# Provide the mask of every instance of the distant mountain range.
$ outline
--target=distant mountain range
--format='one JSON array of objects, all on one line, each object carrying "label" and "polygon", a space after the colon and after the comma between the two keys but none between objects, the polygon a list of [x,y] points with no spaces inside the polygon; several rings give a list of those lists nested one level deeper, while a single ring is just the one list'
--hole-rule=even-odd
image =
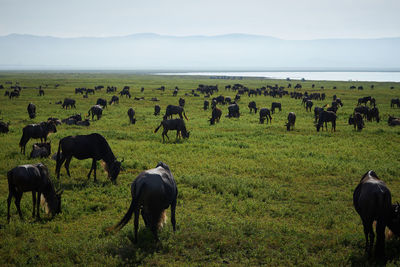
[{"label": "distant mountain range", "polygon": [[213,36],[188,36],[184,37],[166,36],[149,33],[145,33],[118,37],[99,37],[59,38],[55,37],[14,34],[0,37],[0,69],[118,69],[149,70],[253,70],[280,69],[396,69],[400,69],[400,38],[358,39],[284,40],[266,36],[239,34],[233,34]]}]

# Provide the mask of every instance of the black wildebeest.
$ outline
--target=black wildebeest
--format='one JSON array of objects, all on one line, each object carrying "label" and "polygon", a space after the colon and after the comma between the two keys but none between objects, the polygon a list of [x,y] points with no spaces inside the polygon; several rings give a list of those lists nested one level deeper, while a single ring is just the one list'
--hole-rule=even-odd
[{"label": "black wildebeest", "polygon": [[94,116],[97,116],[97,120],[99,120],[101,118],[103,109],[102,108],[100,105],[95,105],[91,107],[88,112],[88,116],[92,115],[92,120],[94,120]]},{"label": "black wildebeest", "polygon": [[181,119],[183,119],[182,113],[187,121],[188,119],[183,108],[179,106],[172,105],[168,105],[166,109],[166,112],[163,118],[164,118],[165,121],[167,118],[171,118],[172,120],[172,115],[174,114],[178,114]]},{"label": "black wildebeest", "polygon": [[131,124],[135,124],[136,120],[135,116],[135,112],[133,108],[129,108],[127,113]]},{"label": "black wildebeest", "polygon": [[65,98],[63,104],[62,103],[62,108],[68,109],[68,107],[73,108],[71,107],[76,108],[75,103],[77,102],[73,99],[67,98]]},{"label": "black wildebeest", "polygon": [[367,118],[367,114],[368,115],[370,111],[369,107],[365,106],[359,106],[355,108],[354,111],[355,112],[357,112],[363,115],[364,118]]},{"label": "black wildebeest", "polygon": [[307,113],[309,111],[310,113],[313,105],[313,102],[311,100],[307,100],[305,104]]},{"label": "black wildebeest", "polygon": [[20,96],[20,92],[15,90],[9,93],[9,99],[16,97],[19,97]]},{"label": "black wildebeest", "polygon": [[51,153],[51,143],[47,142],[49,143],[35,143],[32,148],[32,151],[30,155],[30,158],[35,158],[39,157],[41,158],[48,157]]},{"label": "black wildebeest", "polygon": [[102,98],[98,98],[96,102],[96,105],[98,105],[102,106],[103,109],[107,107],[107,100]]},{"label": "black wildebeest", "polygon": [[209,107],[209,101],[205,100],[204,99],[203,108],[205,110],[207,110]]},{"label": "black wildebeest", "polygon": [[367,116],[367,120],[370,121],[374,120],[379,123],[380,119],[379,114],[379,109],[376,107],[374,107],[368,111]]},{"label": "black wildebeest", "polygon": [[169,139],[167,132],[170,130],[176,130],[177,132],[176,138],[178,139],[179,136],[182,136],[184,138],[189,138],[190,131],[189,133],[186,129],[186,128],[185,124],[183,120],[184,119],[173,119],[167,120],[165,118],[155,130],[154,133],[156,133],[161,126],[163,126],[163,130],[162,134],[163,142],[165,142],[164,136],[165,136]]},{"label": "black wildebeest", "polygon": [[385,183],[381,180],[378,177],[374,171],[370,170],[361,178],[360,182],[355,189],[353,195],[353,204],[362,221],[366,240],[366,251],[370,256],[374,242],[373,222],[376,221],[376,234],[377,236],[375,248],[375,252],[376,256],[380,257],[384,256],[385,250],[385,230],[386,226],[396,235],[400,235],[400,223],[398,206],[393,206],[391,200],[391,194]]},{"label": "black wildebeest", "polygon": [[101,160],[105,161],[105,169],[108,174],[108,176],[115,185],[116,180],[120,171],[123,160],[121,162],[116,159],[107,141],[102,135],[95,133],[92,134],[86,135],[69,136],[60,140],[56,160],[56,171],[57,179],[59,179],[61,167],[65,160],[65,167],[68,176],[70,176],[69,167],[70,162],[73,156],[74,157],[80,160],[92,158],[92,165],[87,177],[89,178],[93,169],[94,172],[94,180],[96,183],[96,161]]},{"label": "black wildebeest", "polygon": [[392,108],[396,105],[399,109],[400,105],[400,99],[398,98],[393,98],[395,99],[391,99],[391,108]]},{"label": "black wildebeest", "polygon": [[389,115],[388,121],[388,125],[391,126],[399,126],[400,124],[400,118],[397,118]]},{"label": "black wildebeest", "polygon": [[45,95],[44,90],[40,88],[39,91],[39,96],[44,96]]},{"label": "black wildebeest", "polygon": [[228,106],[228,113],[227,117],[229,118],[233,117],[238,118],[240,117],[240,113],[239,106],[235,103]]},{"label": "black wildebeest", "polygon": [[29,103],[27,107],[27,111],[29,115],[30,119],[32,119],[36,117],[36,107],[33,103]]},{"label": "black wildebeest", "polygon": [[260,124],[263,124],[265,120],[266,118],[267,120],[267,125],[268,123],[268,122],[272,122],[272,118],[270,114],[270,110],[267,108],[261,108],[259,113],[260,119],[259,118]]},{"label": "black wildebeest", "polygon": [[284,125],[287,127],[287,131],[290,131],[290,128],[292,128],[292,131],[295,125],[296,117],[296,116],[294,112],[290,112],[288,115],[288,122]]},{"label": "black wildebeest", "polygon": [[90,126],[90,122],[89,119],[86,119],[82,121],[78,121],[77,120],[76,125],[81,126]]},{"label": "black wildebeest", "polygon": [[61,121],[57,118],[53,117],[49,117],[47,120],[50,122],[54,123],[56,125],[61,125]]},{"label": "black wildebeest", "polygon": [[23,219],[20,204],[21,199],[24,192],[32,191],[33,207],[32,217],[35,217],[35,207],[37,212],[36,213],[37,219],[40,219],[39,208],[42,194],[49,209],[53,216],[61,212],[61,196],[62,192],[56,191],[49,177],[49,172],[46,166],[40,163],[39,164],[27,165],[20,165],[8,171],[7,175],[9,191],[7,202],[7,221],[10,222],[10,207],[12,198],[15,197],[15,204],[21,220]]},{"label": "black wildebeest", "polygon": [[155,116],[160,115],[161,107],[159,105],[155,105],[154,108],[154,114]]},{"label": "black wildebeest", "polygon": [[23,133],[19,143],[19,145],[21,148],[21,153],[25,154],[25,149],[26,145],[30,138],[38,139],[40,138],[42,143],[46,142],[48,134],[52,132],[52,133],[56,133],[57,132],[55,124],[52,122],[42,122],[39,124],[32,124],[28,125],[23,128]]},{"label": "black wildebeest", "polygon": [[280,112],[281,110],[281,103],[276,102],[272,102],[271,107],[271,111],[273,115],[274,113],[276,108],[278,108]]},{"label": "black wildebeest", "polygon": [[210,121],[210,125],[214,125],[216,123],[214,122],[219,122],[220,118],[222,114],[222,113],[221,109],[220,109],[216,107],[214,107],[212,111],[212,117],[208,120]]},{"label": "black wildebeest", "polygon": [[179,101],[179,105],[180,107],[184,107],[185,105],[185,99],[184,98],[180,98]]},{"label": "black wildebeest", "polygon": [[332,111],[326,111],[322,110],[319,114],[319,118],[318,122],[316,126],[318,133],[321,127],[322,127],[323,130],[323,125],[325,122],[325,127],[327,131],[327,122],[331,122],[332,124],[332,130],[336,131],[336,123],[337,115]]},{"label": "black wildebeest", "polygon": [[9,123],[5,123],[1,121],[0,122],[0,133],[8,133],[9,131],[9,127],[10,123],[8,122]]},{"label": "black wildebeest", "polygon": [[120,91],[120,95],[121,97],[125,95],[127,97],[131,98],[131,94],[130,94],[129,90],[125,90],[127,89]]},{"label": "black wildebeest", "polygon": [[114,103],[119,104],[119,97],[114,95],[114,97],[113,95],[109,103],[110,105]]},{"label": "black wildebeest", "polygon": [[364,128],[364,122],[363,118],[361,114],[357,112],[354,112],[354,114],[350,116],[348,121],[349,125],[354,125],[354,129],[360,131]]},{"label": "black wildebeest", "polygon": [[250,110],[250,112],[251,114],[253,109],[255,113],[257,113],[257,109],[258,110],[256,106],[256,102],[254,101],[250,101],[252,102],[249,102],[248,106]]},{"label": "black wildebeest", "polygon": [[86,91],[86,95],[88,95],[90,93],[94,95],[95,94],[95,90],[93,89],[87,89]]},{"label": "black wildebeest", "polygon": [[140,173],[131,185],[131,192],[132,200],[129,209],[120,222],[115,226],[108,228],[108,231],[118,231],[126,225],[134,213],[134,241],[136,244],[139,222],[139,215],[141,214],[146,226],[151,230],[156,241],[158,241],[158,231],[166,221],[165,210],[171,205],[171,221],[174,232],[176,229],[176,223],[175,214],[178,190],[173,176],[168,165],[160,161],[155,168]]}]

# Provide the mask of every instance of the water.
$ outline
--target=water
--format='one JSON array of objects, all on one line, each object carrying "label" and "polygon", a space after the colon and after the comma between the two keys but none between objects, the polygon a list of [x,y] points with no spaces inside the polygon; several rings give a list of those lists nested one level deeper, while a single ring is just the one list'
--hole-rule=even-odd
[{"label": "water", "polygon": [[184,72],[157,73],[157,75],[182,75],[199,76],[222,77],[226,76],[231,77],[259,77],[269,79],[285,79],[289,78],[292,80],[301,80],[304,78],[305,80],[346,81],[365,81],[388,82],[400,82],[400,72],[379,72],[375,71],[363,72],[347,72],[343,71],[339,72],[321,71],[313,71],[311,72]]}]

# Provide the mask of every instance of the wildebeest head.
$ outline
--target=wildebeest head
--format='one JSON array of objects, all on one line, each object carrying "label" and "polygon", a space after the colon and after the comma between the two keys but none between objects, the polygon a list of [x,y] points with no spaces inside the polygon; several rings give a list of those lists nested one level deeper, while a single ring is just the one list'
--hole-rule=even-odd
[{"label": "wildebeest head", "polygon": [[107,166],[108,168],[108,175],[110,179],[113,183],[114,184],[116,184],[116,180],[118,176],[121,169],[121,163],[125,160],[123,159],[122,161],[114,160],[114,162],[110,165],[112,166]]},{"label": "wildebeest head", "polygon": [[353,125],[354,123],[354,118],[351,114],[348,121],[349,126],[350,125]]},{"label": "wildebeest head", "polygon": [[318,131],[319,133],[320,128],[322,125],[323,124],[318,124],[320,123],[316,124],[317,133]]}]

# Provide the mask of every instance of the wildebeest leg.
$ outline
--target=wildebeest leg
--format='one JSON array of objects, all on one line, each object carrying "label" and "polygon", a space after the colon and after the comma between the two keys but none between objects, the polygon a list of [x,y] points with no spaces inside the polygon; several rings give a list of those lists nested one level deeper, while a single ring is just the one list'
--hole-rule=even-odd
[{"label": "wildebeest leg", "polygon": [[375,248],[375,255],[379,257],[384,257],[385,251],[385,229],[386,225],[384,221],[385,220],[379,219],[377,221],[376,228],[376,232],[377,238]]},{"label": "wildebeest leg", "polygon": [[136,207],[134,213],[134,243],[137,243],[138,225],[139,225],[139,209],[140,208]]},{"label": "wildebeest leg", "polygon": [[332,128],[335,132],[336,130],[336,121],[334,121],[336,120],[332,121]]},{"label": "wildebeest leg", "polygon": [[64,154],[62,152],[61,154],[61,158],[57,161],[56,165],[56,169],[57,179],[59,179],[60,175],[60,169],[65,160],[66,159]]},{"label": "wildebeest leg", "polygon": [[16,192],[15,197],[15,204],[17,208],[17,210],[21,220],[23,220],[23,218],[20,206],[20,202],[22,197],[22,193],[18,192]]},{"label": "wildebeest leg", "polygon": [[98,181],[97,180],[96,175],[96,170],[97,166],[96,161],[97,160],[93,159],[92,166],[92,168],[94,172],[94,182]]},{"label": "wildebeest leg", "polygon": [[67,158],[66,159],[65,165],[64,165],[67,172],[67,174],[70,178],[69,165],[72,158],[72,156],[70,156]]},{"label": "wildebeest leg", "polygon": [[37,193],[37,219],[40,220],[40,216],[39,212],[41,197],[41,193],[39,190]]},{"label": "wildebeest leg", "polygon": [[175,216],[176,204],[176,200],[174,200],[171,204],[171,222],[173,227],[173,231],[176,231],[176,221]]},{"label": "wildebeest leg", "polygon": [[32,194],[33,208],[32,216],[34,219],[35,215],[36,201],[36,192],[34,191],[32,191]]},{"label": "wildebeest leg", "polygon": [[370,255],[371,257],[371,253],[374,241],[374,234],[372,226],[372,221],[368,222],[365,220],[363,220],[364,233],[366,241],[366,244],[365,249],[369,257]]},{"label": "wildebeest leg", "polygon": [[10,207],[13,194],[11,191],[12,190],[10,190],[7,201],[7,220],[8,224],[10,220]]}]

